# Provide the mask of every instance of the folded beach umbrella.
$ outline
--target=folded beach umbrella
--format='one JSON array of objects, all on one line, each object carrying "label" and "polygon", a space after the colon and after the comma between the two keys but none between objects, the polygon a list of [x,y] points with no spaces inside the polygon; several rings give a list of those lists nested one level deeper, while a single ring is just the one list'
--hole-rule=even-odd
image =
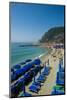
[{"label": "folded beach umbrella", "polygon": [[26,62],[22,62],[19,64],[23,65],[27,63]]},{"label": "folded beach umbrella", "polygon": [[20,69],[22,67],[18,64],[16,65],[14,65],[13,68],[16,69]]},{"label": "folded beach umbrella", "polygon": [[35,59],[33,62],[33,64],[38,65],[42,64],[41,63],[41,61],[38,57],[38,59]]},{"label": "folded beach umbrella", "polygon": [[15,73],[14,72],[14,68],[11,68],[11,72]]},{"label": "folded beach umbrella", "polygon": [[11,76],[11,82],[17,79],[17,75],[14,73],[12,73]]},{"label": "folded beach umbrella", "polygon": [[15,73],[17,76],[18,77],[24,74],[25,71],[24,68],[22,68],[20,69],[15,71]]},{"label": "folded beach umbrella", "polygon": [[35,83],[35,71],[33,69],[33,71],[34,79],[33,77]]},{"label": "folded beach umbrella", "polygon": [[31,62],[33,60],[30,59],[28,59],[24,62]]},{"label": "folded beach umbrella", "polygon": [[30,85],[29,90],[33,92],[38,93],[39,89],[38,88],[34,86],[31,86]]},{"label": "folded beach umbrella", "polygon": [[33,67],[31,63],[28,64],[24,65],[26,66],[22,66],[24,67],[15,71],[16,75],[19,76],[25,74],[25,72],[26,72],[32,68]]}]

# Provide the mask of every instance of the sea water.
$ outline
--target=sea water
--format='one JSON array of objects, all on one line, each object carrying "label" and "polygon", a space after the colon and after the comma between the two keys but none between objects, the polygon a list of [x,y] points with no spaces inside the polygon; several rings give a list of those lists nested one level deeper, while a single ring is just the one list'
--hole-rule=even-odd
[{"label": "sea water", "polygon": [[[48,52],[48,49],[47,48],[43,48],[38,46],[32,46],[28,43],[11,43],[10,52],[11,57],[10,58],[11,63],[12,67],[13,65],[18,63],[19,61],[19,63],[22,62],[23,62],[28,59],[33,59],[37,57],[39,57],[44,54],[45,56]],[[27,45],[25,46],[19,46],[21,45]],[[27,46],[28,45],[30,46]]]}]

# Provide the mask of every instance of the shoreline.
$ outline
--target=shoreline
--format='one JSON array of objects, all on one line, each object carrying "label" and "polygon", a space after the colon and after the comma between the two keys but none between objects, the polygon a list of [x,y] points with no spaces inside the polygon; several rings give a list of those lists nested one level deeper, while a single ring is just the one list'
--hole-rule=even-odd
[{"label": "shoreline", "polygon": [[[48,53],[47,51],[45,54],[45,52],[41,54],[40,55],[33,58],[32,57],[32,61],[36,59],[36,58],[40,58],[45,55],[46,57],[47,53],[48,55],[50,51],[51,53],[51,48],[48,48]],[[19,64],[22,62],[25,62],[21,60],[16,63],[12,64],[10,62],[10,68],[12,68],[12,66]],[[40,47],[42,48],[46,48],[48,47]],[[22,67],[26,64],[22,65],[20,66]]]}]

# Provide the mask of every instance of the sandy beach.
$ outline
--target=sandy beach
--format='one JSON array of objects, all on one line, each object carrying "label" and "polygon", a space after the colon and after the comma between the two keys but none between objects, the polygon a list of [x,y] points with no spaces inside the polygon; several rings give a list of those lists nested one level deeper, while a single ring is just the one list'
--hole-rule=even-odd
[{"label": "sandy beach", "polygon": [[[49,54],[45,56],[44,54],[41,58],[40,56],[40,58],[42,62],[42,64],[44,64],[46,60],[46,63],[49,58],[49,64],[51,68],[50,73],[47,77],[44,83],[43,84],[43,85],[38,93],[39,94],[37,94],[33,92],[29,91],[29,86],[32,84],[33,80],[32,81],[27,87],[26,85],[26,92],[30,93],[31,94],[33,95],[31,96],[42,95],[51,95],[52,90],[53,88],[56,84],[56,74],[58,70],[59,58],[64,57],[64,49],[55,49],[53,48]],[[21,91],[20,96],[22,93]],[[38,74],[39,76],[39,73]]]}]

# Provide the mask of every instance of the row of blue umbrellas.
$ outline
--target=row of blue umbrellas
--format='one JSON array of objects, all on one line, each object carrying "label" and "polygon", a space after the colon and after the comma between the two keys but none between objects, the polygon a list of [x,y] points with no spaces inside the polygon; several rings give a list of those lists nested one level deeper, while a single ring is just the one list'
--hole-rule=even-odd
[{"label": "row of blue umbrellas", "polygon": [[[17,70],[15,73],[19,73],[22,72],[23,74],[24,68],[26,72],[28,68],[31,69],[29,68],[33,68],[32,65],[40,65],[41,62],[40,59],[34,59],[36,60],[32,61],[32,63],[26,65],[20,70],[19,68],[20,71]],[[22,78],[23,86],[23,90],[25,94],[25,82],[26,78],[27,76],[28,77],[28,73],[26,77],[26,74],[25,73],[23,80]],[[35,68],[35,71],[39,69],[39,67],[35,67],[34,70]],[[34,71],[33,70],[33,72],[34,72]],[[24,78],[25,78],[25,79],[24,80]],[[19,80],[19,82],[20,82],[20,81]],[[26,94],[27,94],[27,93],[26,92]]]}]

